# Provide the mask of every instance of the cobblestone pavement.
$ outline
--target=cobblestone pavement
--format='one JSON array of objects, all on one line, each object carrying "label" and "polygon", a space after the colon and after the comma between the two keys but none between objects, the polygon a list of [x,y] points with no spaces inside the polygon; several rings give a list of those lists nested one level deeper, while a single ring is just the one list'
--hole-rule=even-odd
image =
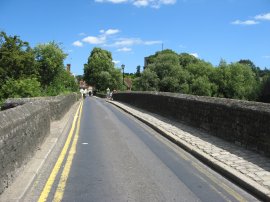
[{"label": "cobblestone pavement", "polygon": [[158,130],[196,156],[202,159],[217,170],[231,178],[255,194],[260,195],[264,200],[270,201],[270,159],[251,151],[249,151],[239,146],[232,144],[214,136],[212,136],[202,131],[187,126],[178,122],[172,121],[158,115],[147,112],[116,101],[108,101],[150,125]]}]

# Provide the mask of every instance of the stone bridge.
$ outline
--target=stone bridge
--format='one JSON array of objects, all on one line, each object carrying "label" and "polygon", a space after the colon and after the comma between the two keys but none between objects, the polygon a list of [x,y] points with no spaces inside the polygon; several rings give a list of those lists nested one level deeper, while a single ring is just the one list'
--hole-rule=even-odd
[{"label": "stone bridge", "polygon": [[[212,135],[223,139],[229,142],[264,155],[270,157],[270,135],[269,131],[270,119],[270,104],[243,101],[227,99],[216,98],[187,95],[171,93],[145,92],[122,92],[113,95],[113,99],[174,120],[202,130]],[[50,125],[52,121],[60,120],[69,109],[80,97],[77,93],[68,95],[52,97],[40,98],[10,99],[5,102],[18,107],[6,110],[0,112],[0,190],[0,194],[10,184],[16,175],[16,171],[25,164],[50,132]]]},{"label": "stone bridge", "polygon": [[60,120],[63,116],[79,98],[78,94],[74,94],[52,97],[37,98],[9,99],[5,102],[5,106],[18,106],[13,108],[1,111],[0,112],[0,185],[0,195],[4,190],[13,180],[16,176],[19,168],[24,165],[39,147],[46,137],[50,132],[50,125],[52,121]]}]

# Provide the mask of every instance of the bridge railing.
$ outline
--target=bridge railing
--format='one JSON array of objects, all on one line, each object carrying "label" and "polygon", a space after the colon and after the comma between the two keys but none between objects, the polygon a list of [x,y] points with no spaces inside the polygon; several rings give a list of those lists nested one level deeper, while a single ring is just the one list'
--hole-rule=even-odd
[{"label": "bridge railing", "polygon": [[227,99],[198,96],[188,95],[174,93],[152,92],[123,92],[112,95],[114,100],[123,102],[166,117],[171,118],[184,123],[204,130],[211,134],[251,150],[254,150],[267,156],[270,156],[270,104]]},{"label": "bridge railing", "polygon": [[44,140],[46,136],[50,133],[50,125],[51,121],[57,120],[61,119],[74,103],[79,99],[80,95],[73,94],[51,97],[28,98],[16,99],[9,99],[5,102],[11,106],[18,106],[0,112],[0,195],[4,190],[13,180],[16,175],[19,168],[28,161],[28,160],[34,153]]}]

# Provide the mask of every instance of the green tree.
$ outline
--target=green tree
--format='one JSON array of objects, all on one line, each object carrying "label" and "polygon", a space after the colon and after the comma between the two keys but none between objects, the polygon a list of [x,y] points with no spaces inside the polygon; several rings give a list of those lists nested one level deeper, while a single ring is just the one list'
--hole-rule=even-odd
[{"label": "green tree", "polygon": [[180,68],[180,66],[177,53],[171,50],[163,50],[165,51],[158,52],[156,53],[155,58],[154,58],[152,63],[147,66],[147,68],[149,68],[156,73],[159,79],[161,80],[165,77],[171,76],[175,76],[175,75]]},{"label": "green tree", "polygon": [[135,77],[136,75],[136,77],[140,77],[141,75],[141,66],[139,64],[136,69]]},{"label": "green tree", "polygon": [[180,54],[179,55],[179,62],[182,67],[185,68],[189,65],[192,64],[196,63],[200,60],[198,59],[194,56],[187,53],[182,53]]},{"label": "green tree", "polygon": [[136,78],[134,81],[134,87],[136,90],[147,91],[152,91],[159,90],[159,86],[158,88],[159,83],[159,79],[156,73],[148,68],[147,68],[142,72],[141,77]]},{"label": "green tree", "polygon": [[262,84],[261,91],[259,95],[259,101],[264,102],[270,103],[270,74],[266,75],[263,79]]},{"label": "green tree", "polygon": [[247,59],[241,59],[238,63],[245,65],[251,68],[252,70],[256,75],[257,76],[259,77],[260,69],[260,68],[255,65],[251,60]]},{"label": "green tree", "polygon": [[88,63],[84,65],[84,78],[87,83],[96,87],[96,89],[100,90],[101,91],[105,91],[108,87],[111,89],[118,89],[121,84],[121,73],[120,69],[115,69],[112,60],[112,56],[110,52],[106,50],[104,50],[100,48],[94,48],[88,58]]},{"label": "green tree", "polygon": [[1,32],[0,35],[0,86],[4,85],[5,81],[9,79],[17,79],[29,77],[33,77],[37,76],[37,71],[35,63],[35,59],[33,51],[30,47],[28,43],[23,41],[17,36],[7,36],[6,32]]},{"label": "green tree", "polygon": [[213,88],[212,87],[212,83],[211,83],[206,75],[202,76],[201,76],[194,78],[190,86],[190,92],[195,95],[206,96],[211,96]]},{"label": "green tree", "polygon": [[206,61],[196,59],[196,62],[191,62],[186,65],[185,70],[189,72],[188,82],[189,86],[189,93],[196,95],[212,96],[216,95],[217,88],[212,79],[212,77],[214,73],[214,68],[210,63],[204,62]]},{"label": "green tree", "polygon": [[30,97],[36,97],[41,95],[40,84],[37,78],[23,78],[15,80],[16,79],[9,78],[2,87],[1,96],[1,97],[6,98],[11,98]]},{"label": "green tree", "polygon": [[258,96],[258,90],[259,84],[256,78],[255,74],[250,67],[244,64],[238,63],[227,64],[223,61],[222,61],[219,66],[216,72],[215,73],[215,81],[218,87],[218,91],[217,95],[220,97],[239,99],[254,100],[256,100]]},{"label": "green tree", "polygon": [[40,95],[40,86],[36,79],[38,76],[35,60],[34,53],[30,46],[29,46],[28,42],[23,41],[17,36],[8,36],[5,32],[1,32],[0,35],[0,102],[10,97],[27,97],[36,95]]},{"label": "green tree", "polygon": [[47,88],[55,82],[62,72],[64,68],[64,60],[67,56],[60,47],[60,45],[55,42],[49,42],[49,43],[37,45],[34,49],[37,63],[38,71],[39,73],[41,86],[45,89]]},{"label": "green tree", "polygon": [[180,88],[179,81],[180,80],[176,77],[168,76],[169,77],[164,77],[160,82],[160,89],[162,89],[162,91],[167,92],[178,92]]},{"label": "green tree", "polygon": [[62,69],[58,74],[58,76],[54,77],[54,79],[49,86],[46,86],[46,89],[43,89],[43,93],[44,95],[55,96],[60,94],[64,94],[78,91],[79,87],[74,76],[73,76],[68,72],[64,69]]},{"label": "green tree", "polygon": [[187,71],[183,69],[179,62],[179,58],[178,54],[171,50],[165,50],[163,51],[157,52],[156,54],[148,58],[152,59],[151,60],[146,67],[146,69],[151,69],[151,71],[155,72],[158,77],[159,81],[158,83],[158,87],[160,91],[173,92],[182,92],[186,93],[189,89],[186,84],[187,84],[187,79],[188,75],[189,75]]}]

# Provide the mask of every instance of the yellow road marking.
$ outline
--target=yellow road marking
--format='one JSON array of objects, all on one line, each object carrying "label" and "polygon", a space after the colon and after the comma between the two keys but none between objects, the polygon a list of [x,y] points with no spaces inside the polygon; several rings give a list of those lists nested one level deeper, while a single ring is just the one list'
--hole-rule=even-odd
[{"label": "yellow road marking", "polygon": [[221,182],[214,176],[206,170],[196,163],[192,162],[192,165],[198,170],[204,174],[217,185],[226,191],[237,200],[241,202],[245,201],[245,200],[242,196],[225,184]]},{"label": "yellow road marking", "polygon": [[[175,147],[171,142],[161,136],[156,136],[156,135],[154,136],[169,147],[186,161],[190,161],[193,166],[200,172],[204,174],[214,183],[220,187],[237,200],[241,202],[246,200],[240,195],[240,194],[235,191],[225,184],[220,182],[220,180],[219,180],[205,169],[198,164],[193,161],[191,161],[189,157],[184,153],[186,152],[180,152],[178,146]],[[220,192],[215,189],[213,190],[217,191],[219,194]]]},{"label": "yellow road marking", "polygon": [[71,129],[68,135],[68,137],[55,165],[52,171],[40,196],[38,200],[38,202],[45,202],[51,190],[53,184],[61,166],[66,154],[73,136],[74,130],[78,116],[79,111],[82,105],[82,103],[81,102],[76,112],[72,125]]},{"label": "yellow road marking", "polygon": [[79,136],[80,125],[81,117],[81,113],[82,107],[81,107],[79,115],[79,117],[76,128],[76,132],[70,149],[62,174],[57,188],[55,193],[53,201],[55,202],[59,202],[63,199],[63,195],[65,190],[66,184],[70,171],[75,153],[76,153],[76,149]]}]

